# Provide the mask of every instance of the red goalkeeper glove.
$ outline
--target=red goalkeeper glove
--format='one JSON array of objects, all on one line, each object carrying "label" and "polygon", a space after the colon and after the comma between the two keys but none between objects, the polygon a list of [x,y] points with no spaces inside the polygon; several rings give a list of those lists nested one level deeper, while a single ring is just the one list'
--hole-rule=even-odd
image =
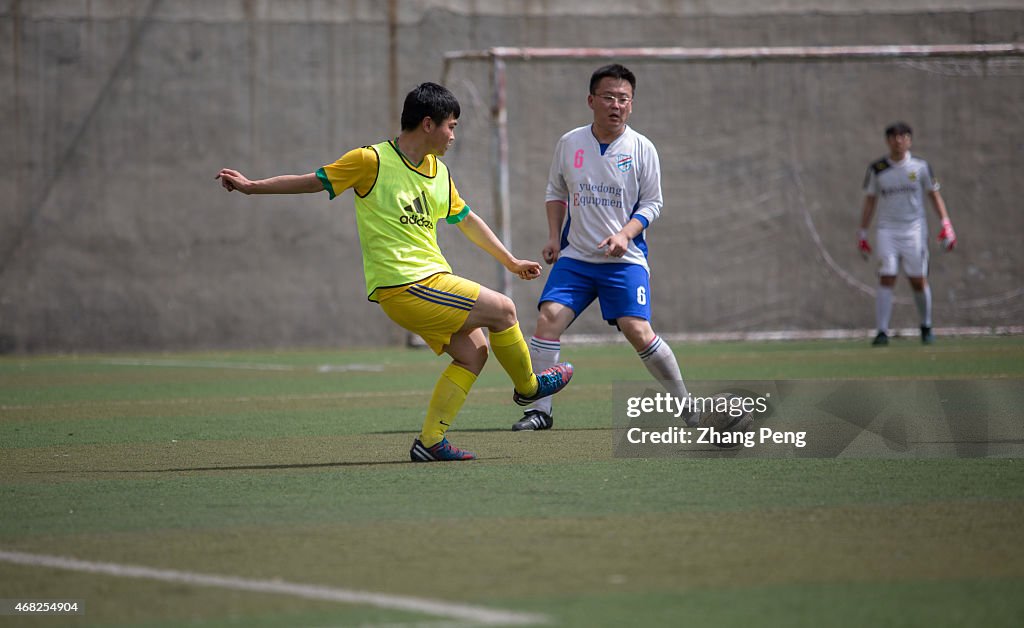
[{"label": "red goalkeeper glove", "polygon": [[867,238],[867,231],[864,229],[860,229],[859,234],[858,248],[863,258],[866,260],[870,257],[872,250]]},{"label": "red goalkeeper glove", "polygon": [[942,227],[937,239],[947,251],[952,251],[956,244],[957,240],[955,232],[949,219],[944,219],[942,222]]}]

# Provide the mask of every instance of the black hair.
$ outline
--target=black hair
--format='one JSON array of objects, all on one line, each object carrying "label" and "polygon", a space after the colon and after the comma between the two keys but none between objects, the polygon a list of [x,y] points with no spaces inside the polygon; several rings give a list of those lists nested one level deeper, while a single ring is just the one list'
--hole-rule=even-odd
[{"label": "black hair", "polygon": [[459,102],[451,91],[441,85],[430,82],[424,82],[408,93],[405,100],[401,117],[401,127],[403,131],[410,131],[416,129],[425,117],[430,117],[435,123],[439,124],[451,116],[457,119],[461,113]]},{"label": "black hair", "polygon": [[635,93],[636,87],[636,77],[630,70],[618,63],[600,67],[591,75],[589,92],[594,95],[598,85],[603,78],[612,78],[621,80],[625,80],[630,83],[633,92]]},{"label": "black hair", "polygon": [[912,135],[912,129],[906,122],[895,122],[887,127],[885,130],[885,136],[888,137],[898,135]]}]

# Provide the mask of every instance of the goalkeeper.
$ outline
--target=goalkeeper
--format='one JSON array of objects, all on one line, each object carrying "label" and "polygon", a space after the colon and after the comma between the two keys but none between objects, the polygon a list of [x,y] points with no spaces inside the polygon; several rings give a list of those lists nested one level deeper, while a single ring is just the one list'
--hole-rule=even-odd
[{"label": "goalkeeper", "polygon": [[534,375],[528,348],[519,327],[515,306],[508,297],[453,274],[437,243],[436,226],[442,222],[456,225],[471,242],[498,260],[507,269],[526,281],[541,276],[540,263],[515,258],[461,198],[444,163],[439,160],[454,141],[461,106],[448,88],[432,83],[423,83],[407,94],[401,118],[401,134],[393,139],[349,151],[335,162],[310,173],[250,180],[236,170],[222,169],[217,176],[225,189],[250,194],[285,194],[327,192],[332,199],[351,187],[356,195],[355,204],[367,294],[395,323],[420,336],[437,354],[446,353],[453,359],[436,384],[419,437],[415,439],[409,453],[413,462],[475,459],[475,454],[449,444],[446,434],[488,358],[488,340],[481,328],[489,329],[491,350],[514,383],[513,399],[522,406],[562,390],[572,376],[572,365],[560,362]]},{"label": "goalkeeper", "polygon": [[907,123],[897,122],[886,128],[885,135],[889,150],[888,156],[877,160],[868,167],[863,186],[865,195],[860,226],[858,247],[865,259],[872,253],[867,232],[874,215],[878,215],[876,238],[879,284],[876,294],[876,335],[873,341],[874,346],[888,345],[888,333],[893,301],[893,291],[898,273],[901,268],[912,286],[914,299],[920,316],[921,341],[925,344],[933,343],[932,322],[932,295],[927,279],[929,255],[924,196],[928,197],[942,224],[938,239],[947,252],[953,250],[957,240],[936,180],[928,163],[922,159],[911,155],[912,129]]}]

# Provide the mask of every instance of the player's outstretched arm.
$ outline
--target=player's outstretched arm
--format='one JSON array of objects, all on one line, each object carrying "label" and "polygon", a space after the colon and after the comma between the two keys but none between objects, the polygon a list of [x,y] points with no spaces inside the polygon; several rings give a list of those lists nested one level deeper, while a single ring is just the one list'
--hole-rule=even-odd
[{"label": "player's outstretched arm", "polygon": [[501,242],[485,222],[470,210],[463,220],[458,223],[459,228],[468,240],[489,254],[497,260],[508,270],[525,280],[535,279],[541,275],[541,267],[539,263],[527,260],[521,260],[513,256]]},{"label": "player's outstretched arm", "polygon": [[235,170],[225,168],[220,171],[216,177],[227,191],[237,191],[247,194],[292,194],[320,192],[324,190],[323,185],[314,172],[302,175],[282,175],[260,180],[250,180],[241,173]]}]

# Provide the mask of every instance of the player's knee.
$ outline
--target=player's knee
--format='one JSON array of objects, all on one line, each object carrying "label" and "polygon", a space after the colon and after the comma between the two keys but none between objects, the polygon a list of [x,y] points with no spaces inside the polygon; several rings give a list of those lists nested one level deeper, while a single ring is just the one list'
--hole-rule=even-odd
[{"label": "player's knee", "polygon": [[484,346],[475,347],[464,355],[463,358],[467,364],[469,370],[475,373],[480,373],[488,360],[489,354],[487,346],[483,345]]},{"label": "player's knee", "polygon": [[556,326],[558,322],[558,319],[556,315],[551,309],[542,307],[538,314],[538,325],[547,328],[552,328]]},{"label": "player's knee", "polygon": [[567,307],[555,304],[549,301],[545,301],[541,305],[539,309],[536,325],[536,335],[549,339],[558,339],[572,321],[575,316],[572,310]]},{"label": "player's knee", "polygon": [[649,322],[645,320],[628,317],[623,317],[617,321],[620,329],[627,340],[632,345],[639,350],[648,345],[654,338],[655,334]]},{"label": "player's knee", "polygon": [[496,326],[498,331],[510,328],[518,322],[517,317],[517,313],[515,305],[511,298],[502,295],[498,301],[498,310],[496,314],[497,322]]}]

